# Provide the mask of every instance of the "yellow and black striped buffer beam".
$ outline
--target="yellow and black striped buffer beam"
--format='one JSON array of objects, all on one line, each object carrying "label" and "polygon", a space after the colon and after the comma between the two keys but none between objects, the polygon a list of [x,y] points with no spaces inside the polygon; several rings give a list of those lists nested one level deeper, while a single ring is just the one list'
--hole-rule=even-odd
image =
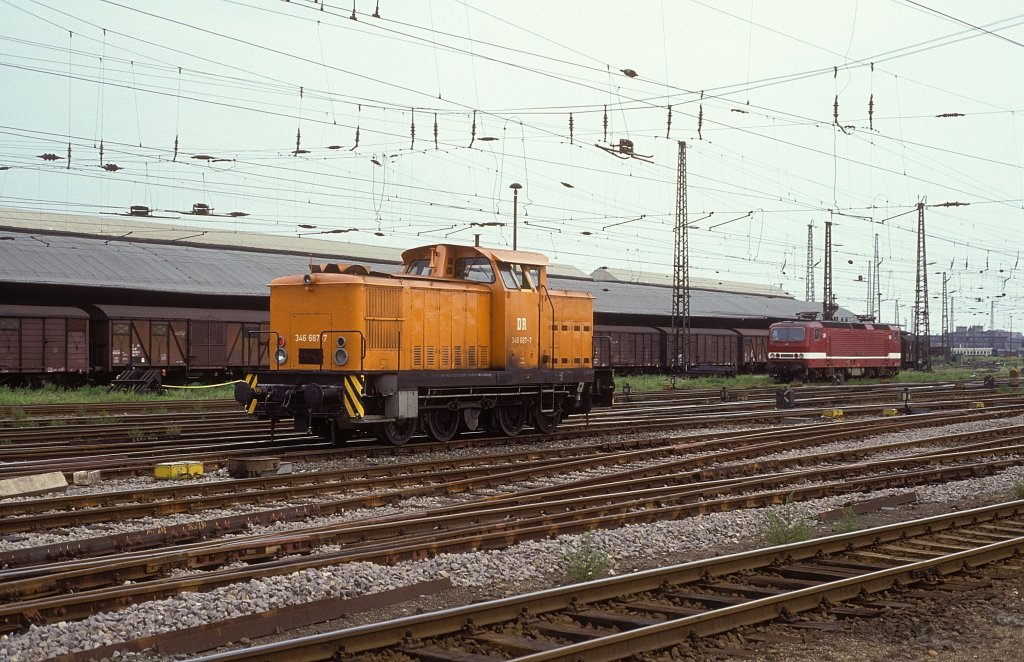
[{"label": "yellow and black striped buffer beam", "polygon": [[250,401],[246,409],[247,413],[251,416],[254,412],[258,402],[257,389],[258,378],[256,374],[250,374],[246,376],[245,382],[251,388],[251,394]]},{"label": "yellow and black striped buffer beam", "polygon": [[346,411],[350,419],[361,419],[365,414],[362,399],[365,383],[365,377],[361,375],[347,375],[344,377],[343,392],[343,400]]}]

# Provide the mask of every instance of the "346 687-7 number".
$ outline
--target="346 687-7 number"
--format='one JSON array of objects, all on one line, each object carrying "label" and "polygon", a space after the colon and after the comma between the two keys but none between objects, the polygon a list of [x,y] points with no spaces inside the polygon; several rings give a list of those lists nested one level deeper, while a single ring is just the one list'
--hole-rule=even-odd
[{"label": "346 687-7 number", "polygon": [[295,342],[313,342],[315,343],[320,341],[320,333],[304,333],[300,334],[296,333],[294,337]]}]

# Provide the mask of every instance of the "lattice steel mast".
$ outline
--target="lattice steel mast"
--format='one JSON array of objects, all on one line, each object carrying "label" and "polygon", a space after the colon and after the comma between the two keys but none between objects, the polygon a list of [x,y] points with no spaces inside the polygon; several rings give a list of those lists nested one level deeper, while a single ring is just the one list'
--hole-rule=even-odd
[{"label": "lattice steel mast", "polygon": [[834,319],[834,314],[838,308],[835,302],[832,286],[832,260],[831,235],[832,221],[825,221],[825,253],[824,258],[825,262],[824,273],[824,293],[822,307],[822,319],[826,321],[830,321]]},{"label": "lattice steel mast", "polygon": [[678,144],[677,184],[674,238],[674,255],[672,313],[673,350],[672,361],[672,373],[676,374],[689,369],[690,303],[689,269],[688,258],[688,241],[686,183],[686,142],[681,140]]},{"label": "lattice steel mast", "polygon": [[927,266],[925,237],[924,202],[919,202],[917,206],[918,216],[917,266],[916,273],[913,331],[915,338],[915,349],[914,356],[917,369],[931,371],[930,354],[930,336],[927,279]]},{"label": "lattice steel mast", "polygon": [[813,230],[814,224],[812,220],[808,226],[807,250],[806,263],[805,290],[805,298],[807,302],[814,301],[815,295],[814,270],[814,259]]}]

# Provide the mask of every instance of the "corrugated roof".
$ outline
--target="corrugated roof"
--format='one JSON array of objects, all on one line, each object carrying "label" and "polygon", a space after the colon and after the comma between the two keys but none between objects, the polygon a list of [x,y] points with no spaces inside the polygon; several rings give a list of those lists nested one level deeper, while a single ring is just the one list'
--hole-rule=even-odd
[{"label": "corrugated roof", "polygon": [[[751,283],[721,279],[713,279],[690,276],[689,283],[691,290],[701,289],[768,296],[791,297],[789,293],[780,288],[769,284]],[[671,286],[673,282],[673,276],[669,274],[639,271],[605,267],[601,267],[591,274],[595,280],[640,283],[667,286]]]},{"label": "corrugated roof", "polygon": [[[259,297],[266,296],[268,283],[275,277],[308,272],[309,256],[247,250],[179,245],[174,242],[153,243],[119,239],[107,239],[40,232],[0,231],[0,280],[0,282],[121,288],[130,288],[152,292]],[[595,298],[595,309],[600,313],[671,316],[673,288],[669,287],[575,277],[563,278],[549,272],[552,288],[590,292]],[[819,309],[821,305],[778,296],[774,297],[693,289],[691,293],[690,312],[692,317],[793,319],[800,312]],[[356,261],[380,272],[395,272],[397,264],[336,255],[330,258],[350,262]],[[841,309],[837,317],[855,321],[854,313]],[[323,262],[323,257],[312,258],[313,263]]]},{"label": "corrugated roof", "polygon": [[[218,220],[207,216],[187,216],[183,219],[166,219],[159,216],[143,218],[117,214],[95,216],[0,208],[0,237],[4,234],[3,230],[37,231],[47,233],[70,233],[101,237],[105,239],[128,238],[179,246],[191,246],[212,248],[225,247],[259,251],[285,252],[343,259],[350,263],[373,264],[402,264],[402,249],[335,240],[293,236],[278,236],[238,230],[232,227],[244,222],[229,218],[220,218],[221,226],[212,225]],[[549,264],[548,269],[549,274],[573,277],[588,277],[583,271],[571,265]]]}]

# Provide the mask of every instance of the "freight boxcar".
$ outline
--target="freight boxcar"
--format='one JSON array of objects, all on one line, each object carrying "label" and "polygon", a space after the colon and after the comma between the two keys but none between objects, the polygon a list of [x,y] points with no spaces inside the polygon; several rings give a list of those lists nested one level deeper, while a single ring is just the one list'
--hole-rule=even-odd
[{"label": "freight boxcar", "polygon": [[[680,362],[693,374],[733,375],[739,373],[763,372],[767,362],[767,329],[707,328],[690,328],[688,346],[685,358],[680,353]],[[674,341],[673,329],[666,327],[618,325],[596,325],[595,330],[594,352],[596,365],[613,367],[618,374],[659,373],[666,374],[671,370]]]},{"label": "freight boxcar", "polygon": [[0,309],[0,382],[12,385],[39,385],[51,382],[78,384],[85,382],[89,368],[89,316],[82,309],[71,307],[2,305]]},{"label": "freight boxcar", "polygon": [[92,322],[91,367],[94,378],[105,382],[122,371],[133,368],[156,368],[165,371],[172,379],[217,378],[243,375],[246,367],[268,360],[266,312],[262,311],[108,305],[90,305],[82,307],[90,313]]}]

